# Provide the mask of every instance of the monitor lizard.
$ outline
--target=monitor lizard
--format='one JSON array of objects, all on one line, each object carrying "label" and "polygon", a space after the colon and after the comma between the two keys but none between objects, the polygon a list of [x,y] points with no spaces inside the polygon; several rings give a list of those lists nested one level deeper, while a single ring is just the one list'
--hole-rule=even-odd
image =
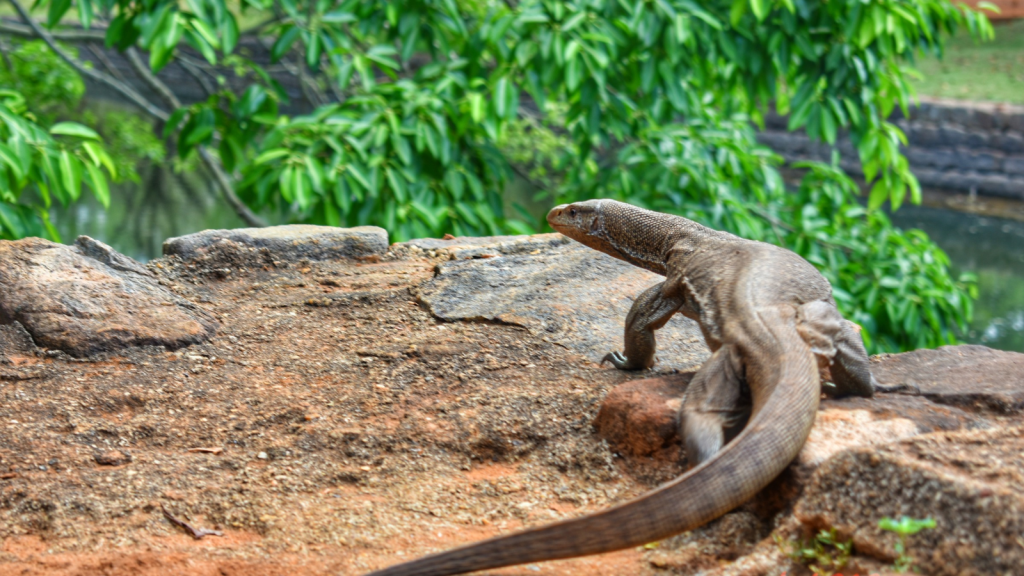
[{"label": "monitor lizard", "polygon": [[[655,362],[655,333],[677,312],[698,322],[712,355],[696,372],[684,395],[679,421],[690,469],[682,476],[628,502],[600,512],[475,543],[373,572],[370,576],[443,576],[518,564],[601,553],[646,544],[698,527],[744,503],[771,482],[795,457],[809,436],[822,391],[830,395],[871,396],[879,386],[869,372],[867,354],[855,325],[843,319],[837,309],[829,282],[808,262],[790,250],[716,231],[684,218],[650,211],[612,200],[593,200],[554,207],[546,218],[555,230],[596,250],[666,277],[664,281],[644,291],[634,302],[625,321],[625,353],[613,352],[603,358],[621,370],[649,369]],[[821,385],[818,365],[830,365],[834,385]],[[725,431],[746,418],[748,423],[738,435],[726,443]]]}]

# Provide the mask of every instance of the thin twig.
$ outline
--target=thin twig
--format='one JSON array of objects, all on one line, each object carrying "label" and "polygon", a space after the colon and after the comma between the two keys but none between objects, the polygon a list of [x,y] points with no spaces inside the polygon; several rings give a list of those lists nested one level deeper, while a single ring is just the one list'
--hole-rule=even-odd
[{"label": "thin twig", "polygon": [[219,536],[223,536],[223,531],[201,528],[196,528],[189,523],[174,516],[161,504],[161,509],[165,517],[172,523],[186,530],[193,538],[197,540],[210,535]]},{"label": "thin twig", "polygon": [[12,72],[14,71],[14,66],[12,61],[8,53],[8,48],[6,43],[0,38],[0,55],[7,69]]},{"label": "thin twig", "polygon": [[178,60],[184,69],[199,83],[207,97],[215,93],[216,89],[210,81],[203,73],[207,71],[200,65],[184,55],[179,55]]},{"label": "thin twig", "polygon": [[103,65],[107,72],[124,83],[126,80],[106,54],[102,47],[97,46],[95,43],[90,42],[87,45],[89,49]]},{"label": "thin twig", "polygon": [[48,32],[40,27],[18,0],[9,0],[23,20],[38,38],[42,39],[58,56],[82,75],[107,85],[119,92],[150,115],[163,121],[167,120],[169,114],[152,103],[132,87],[107,74],[85,67],[80,61],[73,57],[57,45],[53,36]]},{"label": "thin twig", "polygon": [[197,150],[203,162],[213,174],[226,200],[231,206],[239,217],[249,225],[255,227],[264,227],[268,224],[261,218],[254,213],[242,202],[234,192],[232,184],[229,177],[218,160],[207,150],[205,146],[198,146]]},{"label": "thin twig", "polygon": [[[205,146],[199,145],[197,150],[202,161],[213,174],[224,198],[240,218],[251,226],[264,228],[267,224],[244,204],[235,193],[232,181],[217,158],[212,155]],[[129,48],[127,52],[129,61],[137,74],[170,105],[175,109],[181,108],[181,102],[171,90],[145,66],[138,54],[133,48]]]},{"label": "thin twig", "polygon": [[130,64],[137,75],[169,105],[175,110],[181,107],[181,102],[171,90],[151,72],[149,68],[141,59],[137,51],[134,47],[129,47],[125,53]]}]

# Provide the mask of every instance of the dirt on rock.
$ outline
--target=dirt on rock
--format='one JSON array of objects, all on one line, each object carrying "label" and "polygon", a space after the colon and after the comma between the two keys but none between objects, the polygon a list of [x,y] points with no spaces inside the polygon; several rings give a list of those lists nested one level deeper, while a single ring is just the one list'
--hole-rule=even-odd
[{"label": "dirt on rock", "polygon": [[[592,433],[591,423],[607,390],[633,376],[590,361],[515,326],[481,322],[441,322],[417,301],[416,286],[432,277],[437,258],[423,256],[373,261],[312,262],[227,272],[165,257],[148,265],[172,291],[198,304],[221,324],[212,341],[173,351],[150,346],[82,359],[33,346],[18,324],[0,325],[0,574],[357,574],[440,549],[601,508],[640,493],[681,472],[679,461],[625,462]],[[650,568],[635,549],[606,556],[544,564],[542,574],[643,574]],[[225,536],[194,540],[164,518],[160,506],[195,526],[225,530]],[[498,574],[534,574],[536,566],[511,568]]]},{"label": "dirt on rock", "polygon": [[[621,344],[621,322],[639,286],[651,285],[646,273],[547,237],[417,241],[348,259],[288,262],[261,243],[234,236],[204,244],[189,261],[173,255],[146,265],[160,286],[218,323],[211,340],[174,350],[158,346],[135,347],[78,358],[40,345],[20,322],[0,318],[0,574],[99,576],[332,574],[352,576],[454,546],[595,511],[629,499],[681,474],[685,468],[670,409],[690,370],[706,356],[696,324],[681,318],[669,324],[655,370],[628,374],[595,361]],[[1020,418],[985,401],[934,409],[926,397],[889,396],[873,400],[826,401],[810,442],[792,467],[750,503],[706,526],[648,546],[598,556],[506,568],[488,574],[631,576],[658,574],[753,575],[804,574],[771,535],[794,541],[806,533],[791,511],[813,469],[849,446],[881,444],[933,431],[1001,427]],[[604,441],[593,425],[607,395],[620,386],[605,409]],[[194,540],[181,525],[224,532]],[[609,283],[593,270],[613,271],[619,280]],[[858,557],[874,574],[879,562]],[[349,245],[338,239],[330,257]],[[476,292],[460,296],[460,281]]]}]

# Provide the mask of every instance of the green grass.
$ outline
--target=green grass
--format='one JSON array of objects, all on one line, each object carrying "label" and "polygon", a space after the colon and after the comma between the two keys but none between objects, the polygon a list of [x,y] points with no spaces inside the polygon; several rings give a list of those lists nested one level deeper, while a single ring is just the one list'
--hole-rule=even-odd
[{"label": "green grass", "polygon": [[924,75],[924,79],[913,82],[919,95],[948,98],[1024,104],[1024,19],[995,25],[996,38],[993,42],[976,43],[965,34],[960,34],[949,43],[941,60],[931,56],[919,58],[914,67]]}]

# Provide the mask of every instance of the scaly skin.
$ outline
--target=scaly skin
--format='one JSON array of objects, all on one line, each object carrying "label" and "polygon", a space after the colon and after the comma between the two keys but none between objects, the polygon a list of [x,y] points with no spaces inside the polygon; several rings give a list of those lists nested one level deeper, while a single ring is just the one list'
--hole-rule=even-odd
[{"label": "scaly skin", "polygon": [[[642,369],[654,364],[655,333],[676,311],[699,321],[713,355],[696,374],[684,400],[681,418],[688,456],[695,467],[677,479],[635,499],[605,511],[468,545],[375,572],[368,576],[442,576],[513,565],[613,551],[656,541],[700,526],[745,502],[772,481],[797,455],[811,430],[821,391],[816,358],[832,361],[838,392],[871,396],[872,382],[862,344],[835,309],[829,284],[811,265],[792,252],[709,229],[683,218],[656,213],[606,199],[555,207],[547,217],[554,229],[588,246],[667,277],[666,281],[644,292],[635,302],[626,323],[626,353],[606,356],[619,369]],[[745,429],[726,445],[723,430],[745,415],[751,413]],[[744,381],[751,391],[749,406],[739,392]]]}]

